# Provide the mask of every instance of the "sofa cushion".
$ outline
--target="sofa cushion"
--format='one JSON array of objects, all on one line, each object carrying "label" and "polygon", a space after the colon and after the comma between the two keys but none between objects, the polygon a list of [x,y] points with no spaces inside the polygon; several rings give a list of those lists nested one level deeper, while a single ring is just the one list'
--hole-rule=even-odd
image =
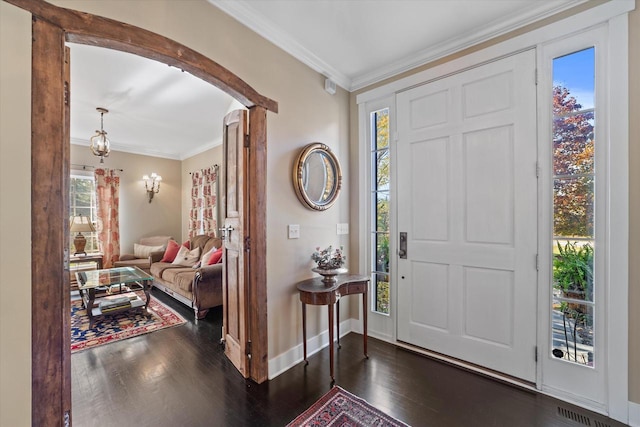
[{"label": "sofa cushion", "polygon": [[213,253],[209,260],[207,265],[211,265],[219,263],[221,261],[223,253],[223,247],[220,247]]},{"label": "sofa cushion", "polygon": [[161,278],[163,277],[163,273],[166,269],[177,268],[176,266],[171,263],[161,262],[156,262],[152,264],[151,265],[150,270],[151,274],[155,277]]},{"label": "sofa cushion", "polygon": [[165,251],[165,245],[153,246],[143,245],[134,243],[134,256],[137,258],[143,258],[148,259],[151,252]]},{"label": "sofa cushion", "polygon": [[167,268],[163,271],[161,276],[164,281],[172,283],[182,289],[191,293],[193,280],[195,276],[195,270],[189,267],[175,267],[173,268]]},{"label": "sofa cushion", "polygon": [[203,251],[207,243],[211,238],[210,236],[206,235],[199,235],[192,237],[190,241],[190,248],[194,250],[198,246],[201,250],[201,254],[204,253]]},{"label": "sofa cushion", "polygon": [[139,242],[140,244],[148,246],[161,246],[166,247],[168,241],[172,239],[172,237],[170,236],[151,236],[149,237],[142,237]]},{"label": "sofa cushion", "polygon": [[203,252],[202,253],[203,255],[208,252],[215,248],[217,249],[217,248],[221,246],[216,246],[216,242],[219,240],[215,238],[210,238],[206,243],[203,248]]},{"label": "sofa cushion", "polygon": [[201,251],[199,247],[194,249],[190,251],[190,250],[183,246],[180,249],[173,262],[174,265],[178,265],[191,267],[199,261]]}]

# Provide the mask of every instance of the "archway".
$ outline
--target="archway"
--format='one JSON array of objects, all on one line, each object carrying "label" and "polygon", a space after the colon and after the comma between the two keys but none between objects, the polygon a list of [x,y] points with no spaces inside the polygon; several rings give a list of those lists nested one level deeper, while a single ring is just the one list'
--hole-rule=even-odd
[{"label": "archway", "polygon": [[69,227],[67,221],[69,168],[69,71],[67,42],[86,44],[129,52],[177,67],[203,79],[230,94],[249,109],[249,159],[247,171],[247,209],[250,214],[245,227],[251,239],[251,254],[248,258],[248,293],[247,298],[249,334],[253,346],[249,376],[258,383],[267,380],[266,231],[266,111],[277,112],[277,103],[261,95],[234,74],[210,59],[177,42],[149,31],[106,18],[54,6],[41,0],[4,0],[33,13],[32,69],[32,148],[31,182],[39,184],[32,187],[32,358],[32,424],[37,425],[68,425],[71,414],[70,344],[69,339],[68,244]]}]

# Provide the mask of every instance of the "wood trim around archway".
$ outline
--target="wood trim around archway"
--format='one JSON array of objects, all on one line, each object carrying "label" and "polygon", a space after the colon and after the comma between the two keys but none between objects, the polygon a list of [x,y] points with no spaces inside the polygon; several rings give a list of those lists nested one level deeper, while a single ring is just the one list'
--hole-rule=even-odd
[{"label": "wood trim around archway", "polygon": [[[268,377],[266,281],[266,111],[277,112],[278,103],[261,95],[230,71],[188,47],[149,31],[113,20],[54,6],[41,0],[4,0],[32,13],[33,17],[32,70],[31,180],[39,184],[32,187],[32,351],[32,425],[70,425],[71,419],[70,338],[68,332],[69,313],[68,224],[69,140],[68,130],[69,79],[65,48],[66,41],[116,49],[146,57],[183,69],[225,91],[249,108],[250,125],[249,136],[250,161],[248,167],[249,210],[250,214],[248,228],[251,240],[251,255],[249,259],[249,278],[250,336],[252,348],[250,377],[257,382],[264,382]],[[34,262],[45,258],[48,262]]]}]

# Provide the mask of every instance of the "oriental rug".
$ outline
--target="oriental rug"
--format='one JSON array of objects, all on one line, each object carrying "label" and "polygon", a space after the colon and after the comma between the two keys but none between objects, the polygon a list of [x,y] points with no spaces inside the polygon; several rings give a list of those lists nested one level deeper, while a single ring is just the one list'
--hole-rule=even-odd
[{"label": "oriental rug", "polygon": [[89,318],[81,300],[77,299],[71,301],[71,353],[126,339],[186,323],[183,317],[161,302],[152,297],[148,309],[149,315],[145,315],[142,307],[130,309],[111,314],[94,317],[94,327],[89,329]]},{"label": "oriental rug", "polygon": [[408,427],[408,425],[378,410],[362,399],[335,385],[330,391],[323,396],[308,409],[287,425],[287,427],[315,427],[320,426],[327,427],[331,426],[336,427],[362,427],[366,426],[389,427]]}]

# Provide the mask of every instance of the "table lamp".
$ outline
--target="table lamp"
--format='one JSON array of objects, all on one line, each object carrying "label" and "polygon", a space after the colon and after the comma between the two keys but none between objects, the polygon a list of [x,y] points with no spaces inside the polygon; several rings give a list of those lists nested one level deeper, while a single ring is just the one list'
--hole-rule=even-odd
[{"label": "table lamp", "polygon": [[74,233],[78,232],[74,238],[75,255],[82,254],[86,254],[85,250],[86,242],[86,238],[82,234],[82,232],[92,232],[96,231],[88,217],[84,216],[75,216],[71,218],[70,225],[70,231]]}]

